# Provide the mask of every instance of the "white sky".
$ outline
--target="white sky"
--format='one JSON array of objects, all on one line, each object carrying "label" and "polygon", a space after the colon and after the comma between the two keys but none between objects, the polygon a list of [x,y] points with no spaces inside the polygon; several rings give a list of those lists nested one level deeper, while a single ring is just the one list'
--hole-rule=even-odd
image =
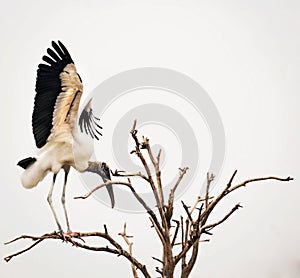
[{"label": "white sky", "polygon": [[[216,211],[215,217],[221,217],[239,201],[245,207],[214,232],[211,243],[201,245],[201,253],[191,277],[212,278],[251,278],[300,278],[300,223],[300,191],[298,181],[300,158],[299,105],[300,101],[299,86],[300,61],[299,57],[300,1],[285,0],[239,1],[235,0],[221,1],[145,1],[56,1],[2,1],[0,16],[1,43],[0,47],[1,99],[1,155],[2,159],[0,204],[1,223],[0,244],[20,234],[40,234],[51,231],[56,228],[46,200],[51,180],[50,175],[35,190],[27,191],[20,184],[21,169],[15,165],[18,160],[35,154],[35,147],[31,130],[31,116],[33,104],[36,68],[51,40],[60,39],[67,45],[83,80],[86,94],[104,80],[117,73],[135,68],[149,66],[171,68],[192,77],[207,91],[218,108],[224,124],[226,136],[226,160],[218,183],[226,183],[235,168],[239,170],[236,180],[259,176],[274,175],[295,177],[297,181],[286,184],[275,182],[262,183],[247,189],[241,190],[226,200]],[[90,277],[131,277],[130,265],[123,259],[107,254],[99,254],[72,248],[64,244],[49,241],[8,263],[1,261],[0,277]],[[71,222],[75,231],[100,230],[105,222],[111,233],[117,236],[126,220],[129,234],[134,235],[134,250],[137,256],[152,269],[156,265],[150,257],[159,254],[159,243],[149,228],[148,217],[144,214],[130,214],[110,209],[95,200],[75,201],[72,197],[86,192],[77,175],[73,171],[69,178],[68,199]],[[9,246],[1,246],[0,251],[1,258],[25,246],[26,241]],[[191,204],[196,191],[192,189],[182,198]],[[58,201],[62,182],[61,176],[56,187]],[[106,155],[105,160],[109,162],[112,158]],[[206,173],[198,173],[201,179]]]}]

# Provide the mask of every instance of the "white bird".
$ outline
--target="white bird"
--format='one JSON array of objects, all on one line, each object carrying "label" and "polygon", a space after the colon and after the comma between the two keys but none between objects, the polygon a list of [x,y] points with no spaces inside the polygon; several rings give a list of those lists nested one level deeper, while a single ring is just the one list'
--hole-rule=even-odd
[{"label": "white bird", "polygon": [[[94,116],[91,106],[91,99],[82,111],[78,120],[78,112],[80,100],[83,92],[83,87],[81,79],[77,72],[73,61],[67,49],[60,41],[56,42],[52,41],[52,48],[47,49],[48,56],[41,57],[47,64],[40,63],[38,67],[36,83],[34,109],[32,117],[32,124],[33,132],[37,148],[38,148],[37,157],[28,157],[18,162],[19,166],[25,169],[21,177],[21,181],[24,187],[29,189],[35,187],[49,172],[53,172],[53,179],[47,199],[58,227],[60,233],[63,235],[62,229],[52,203],[52,194],[57,174],[63,168],[65,175],[62,196],[62,202],[68,230],[67,233],[71,232],[65,204],[65,196],[68,173],[72,167],[80,172],[88,171],[95,172],[89,160],[93,152],[93,139],[99,140],[99,135],[103,135],[98,130],[103,128],[98,123],[99,119]],[[109,168],[103,162],[101,171],[96,172],[101,175],[104,181],[110,179]],[[114,197],[112,185],[107,187],[111,202],[113,208],[114,206]]]}]

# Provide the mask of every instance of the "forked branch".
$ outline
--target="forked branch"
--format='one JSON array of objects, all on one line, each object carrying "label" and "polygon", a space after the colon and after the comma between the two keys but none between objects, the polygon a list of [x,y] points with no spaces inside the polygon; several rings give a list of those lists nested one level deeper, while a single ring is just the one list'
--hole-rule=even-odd
[{"label": "forked branch", "polygon": [[[128,252],[115,240],[108,234],[106,226],[105,228],[105,232],[88,232],[82,233],[72,232],[69,236],[65,238],[65,241],[72,244],[72,246],[92,251],[101,252],[106,252],[114,254],[125,257],[132,264],[143,273],[144,277],[150,278],[151,277],[147,270],[146,266],[141,263]],[[19,240],[24,239],[31,239],[35,243],[27,248],[4,258],[8,263],[12,258],[17,256],[28,251],[35,246],[39,244],[43,241],[48,239],[57,240],[61,241],[62,239],[61,235],[55,231],[51,233],[46,234],[39,236],[23,235],[12,240],[4,244],[10,244]],[[85,238],[93,237],[105,239],[113,247],[105,246],[100,246],[100,247],[89,245],[85,243]]]}]

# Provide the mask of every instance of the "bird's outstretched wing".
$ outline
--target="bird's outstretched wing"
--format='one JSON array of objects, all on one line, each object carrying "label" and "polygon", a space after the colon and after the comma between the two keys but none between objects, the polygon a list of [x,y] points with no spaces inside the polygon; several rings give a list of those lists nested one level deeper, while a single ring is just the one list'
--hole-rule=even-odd
[{"label": "bird's outstretched wing", "polygon": [[60,125],[67,124],[71,132],[77,121],[78,108],[83,88],[81,79],[77,72],[73,61],[67,49],[60,41],[56,42],[52,41],[52,45],[53,49],[49,48],[47,50],[48,55],[42,58],[47,64],[42,63],[38,65],[36,84],[36,92],[33,115],[32,116],[32,124],[35,141],[38,148],[44,147],[50,135],[53,135]]},{"label": "bird's outstretched wing", "polygon": [[91,107],[91,99],[87,104],[82,111],[80,116],[79,119],[79,123],[80,131],[89,135],[94,139],[99,140],[99,135],[103,136],[102,135],[99,130],[103,128],[97,123],[101,120],[95,116]]}]

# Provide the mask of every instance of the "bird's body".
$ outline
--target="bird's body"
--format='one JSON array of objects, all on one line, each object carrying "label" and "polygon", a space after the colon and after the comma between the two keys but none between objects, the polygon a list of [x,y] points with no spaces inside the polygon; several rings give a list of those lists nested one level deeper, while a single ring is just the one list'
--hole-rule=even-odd
[{"label": "bird's body", "polygon": [[[101,127],[97,123],[98,119],[93,114],[91,106],[91,99],[83,109],[80,115],[78,113],[80,101],[83,91],[83,86],[73,61],[69,53],[65,47],[61,42],[56,43],[52,41],[52,46],[56,52],[49,48],[47,50],[49,56],[43,56],[43,60],[49,64],[40,64],[37,73],[35,104],[32,119],[33,132],[38,149],[36,158],[29,157],[20,161],[18,165],[25,169],[24,173],[22,174],[21,181],[25,188],[34,188],[49,172],[53,172],[53,183],[50,189],[48,200],[55,217],[57,224],[61,228],[54,210],[51,197],[56,176],[62,168],[65,172],[65,181],[62,199],[64,204],[64,200],[65,188],[69,171],[71,167],[80,172],[87,171],[89,166],[89,160],[94,150],[93,145],[93,139],[99,139],[100,131]],[[108,188],[113,207],[114,201],[112,187]],[[101,177],[105,180],[111,177]]]},{"label": "bird's body", "polygon": [[68,165],[80,172],[84,172],[88,167],[88,162],[94,150],[93,140],[87,135],[76,130],[72,132],[66,124],[63,124],[59,130],[42,148],[37,151],[36,161],[26,168],[21,177],[21,181],[24,187],[29,189],[34,187],[50,172],[57,174],[63,167]]}]

